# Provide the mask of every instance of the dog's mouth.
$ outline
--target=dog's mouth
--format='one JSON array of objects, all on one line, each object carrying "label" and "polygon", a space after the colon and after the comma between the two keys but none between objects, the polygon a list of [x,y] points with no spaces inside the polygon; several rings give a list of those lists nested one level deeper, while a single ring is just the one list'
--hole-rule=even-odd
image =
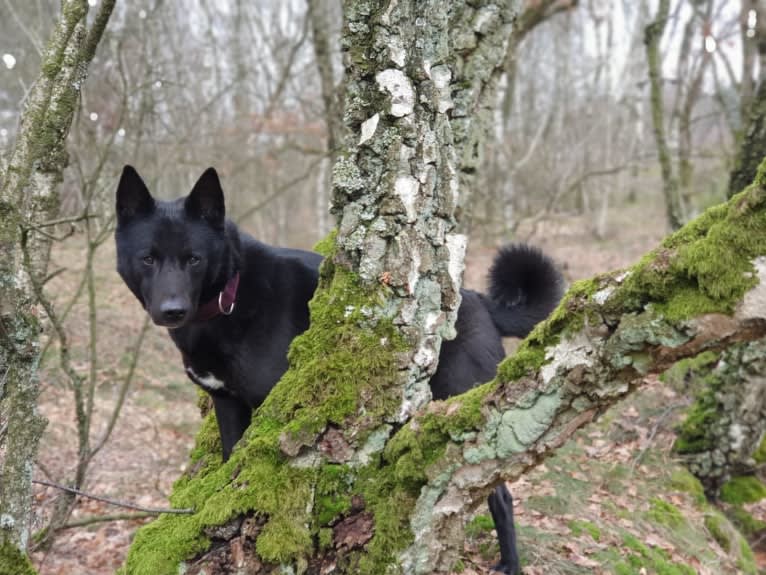
[{"label": "dog's mouth", "polygon": [[162,327],[169,329],[177,329],[183,327],[187,322],[185,319],[180,321],[172,322],[167,321],[163,320],[159,320],[153,319],[153,321],[157,326]]}]

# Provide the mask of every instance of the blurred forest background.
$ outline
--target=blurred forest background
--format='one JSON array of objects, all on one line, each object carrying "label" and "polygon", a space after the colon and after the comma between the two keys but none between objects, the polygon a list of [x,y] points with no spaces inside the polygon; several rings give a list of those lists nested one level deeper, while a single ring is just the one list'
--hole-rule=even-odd
[{"label": "blurred forest background", "polygon": [[[164,331],[147,324],[141,308],[116,275],[112,242],[114,190],[123,164],[138,168],[154,194],[167,199],[185,194],[204,169],[214,165],[222,177],[229,217],[266,243],[309,248],[334,226],[328,214],[334,143],[339,137],[342,7],[334,0],[133,0],[118,2],[90,70],[68,141],[70,161],[61,190],[62,216],[74,221],[57,228],[47,289],[62,324],[48,333],[42,373],[42,410],[49,421],[34,476],[60,484],[79,483],[86,491],[152,508],[165,505],[170,486],[186,461],[199,421],[195,388],[186,381],[178,354]],[[671,230],[652,114],[660,104],[672,181],[678,192],[681,219],[686,221],[724,199],[763,61],[759,54],[762,3],[755,0],[670,0],[669,18],[660,42],[662,90],[653,110],[644,31],[660,7],[656,0],[527,0],[506,63],[497,105],[486,113],[494,131],[484,148],[478,190],[462,211],[462,226],[470,239],[465,284],[480,289],[495,246],[510,241],[530,241],[553,255],[570,281],[627,265],[651,248]],[[42,573],[112,573],[120,565],[134,529],[150,511],[128,511],[37,485],[37,528],[55,527],[41,533],[34,558]],[[674,417],[681,413],[685,400],[654,382],[654,405],[643,395],[614,418],[624,422],[616,439],[608,426],[581,435],[581,451],[561,454],[584,465],[594,454],[604,455],[604,467],[561,472],[560,476],[586,475],[627,495],[614,469],[655,473],[668,463]],[[12,145],[23,99],[40,68],[41,54],[61,5],[55,0],[1,0],[0,5],[0,158]],[[559,486],[554,463],[516,487],[523,546],[525,528],[555,535],[559,526],[586,513],[583,509],[551,507]],[[466,554],[477,573],[488,563],[478,543],[468,542]],[[582,495],[602,518],[602,501],[596,492]],[[588,572],[586,550],[557,551],[563,556],[577,555]],[[84,451],[78,433],[84,420],[91,445]],[[670,539],[664,547],[670,555],[689,551]],[[81,384],[86,394],[72,393]]]}]

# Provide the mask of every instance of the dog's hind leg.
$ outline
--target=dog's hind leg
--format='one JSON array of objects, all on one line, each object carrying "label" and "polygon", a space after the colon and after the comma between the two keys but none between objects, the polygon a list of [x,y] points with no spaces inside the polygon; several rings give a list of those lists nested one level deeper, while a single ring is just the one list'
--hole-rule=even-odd
[{"label": "dog's hind leg", "polygon": [[223,461],[228,460],[235,445],[245,432],[250,423],[252,412],[251,407],[240,398],[229,395],[219,395],[217,394],[212,396],[214,406],[223,448]]},{"label": "dog's hind leg", "polygon": [[500,562],[492,569],[507,575],[520,575],[521,571],[517,548],[513,509],[513,500],[510,492],[504,483],[495,488],[488,498],[488,504],[494,522],[500,548]]}]

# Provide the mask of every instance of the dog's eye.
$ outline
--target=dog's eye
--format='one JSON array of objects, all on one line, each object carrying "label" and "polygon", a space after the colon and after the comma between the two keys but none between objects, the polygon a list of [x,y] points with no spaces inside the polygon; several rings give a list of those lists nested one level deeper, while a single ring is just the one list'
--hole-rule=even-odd
[{"label": "dog's eye", "polygon": [[152,266],[153,265],[155,261],[153,257],[149,255],[146,256],[141,259],[143,263],[148,266]]},{"label": "dog's eye", "polygon": [[193,255],[189,257],[187,261],[190,266],[194,266],[198,265],[201,261],[201,258],[197,256]]}]

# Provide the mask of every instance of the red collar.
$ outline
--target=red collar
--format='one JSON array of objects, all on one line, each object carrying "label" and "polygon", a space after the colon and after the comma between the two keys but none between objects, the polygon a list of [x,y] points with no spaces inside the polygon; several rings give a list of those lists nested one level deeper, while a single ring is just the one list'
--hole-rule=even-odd
[{"label": "red collar", "polygon": [[229,316],[234,311],[237,292],[240,276],[238,271],[227,283],[223,290],[216,297],[199,307],[194,318],[195,321],[205,321],[213,318],[221,314]]}]

